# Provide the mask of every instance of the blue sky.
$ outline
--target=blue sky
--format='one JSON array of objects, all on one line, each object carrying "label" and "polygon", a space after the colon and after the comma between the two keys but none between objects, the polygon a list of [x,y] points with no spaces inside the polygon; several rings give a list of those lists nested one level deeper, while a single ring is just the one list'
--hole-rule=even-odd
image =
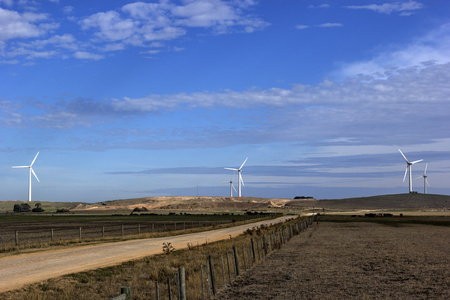
[{"label": "blue sky", "polygon": [[[169,0],[136,2],[130,1],[0,0],[0,200],[26,200],[28,176],[25,169],[11,169],[15,165],[27,165],[41,151],[33,167],[41,182],[33,181],[33,200],[94,202],[115,199],[154,196],[229,196],[229,186],[221,183],[230,180],[232,173],[223,167],[237,168],[248,157],[242,172],[244,181],[243,196],[274,197],[314,196],[319,199],[338,198],[408,192],[408,183],[402,181],[406,164],[396,148],[400,148],[410,160],[425,159],[413,167],[413,178],[422,175],[426,162],[430,193],[450,194],[450,4],[445,1],[301,1],[295,0],[271,1]],[[413,190],[423,191],[423,180],[415,178]]]}]

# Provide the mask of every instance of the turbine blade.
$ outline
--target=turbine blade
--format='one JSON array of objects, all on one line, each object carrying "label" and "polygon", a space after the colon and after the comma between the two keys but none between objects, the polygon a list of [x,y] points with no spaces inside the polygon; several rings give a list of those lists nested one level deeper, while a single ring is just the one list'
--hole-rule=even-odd
[{"label": "turbine blade", "polygon": [[238,169],[232,168],[223,168],[227,170],[238,171]]},{"label": "turbine blade", "polygon": [[240,171],[248,159],[248,157],[247,157],[240,167],[239,169]]},{"label": "turbine blade", "polygon": [[408,167],[406,167],[404,176],[403,181],[404,182],[408,171]]},{"label": "turbine blade", "polygon": [[30,166],[31,167],[34,163],[36,159],[39,154],[39,152],[38,152],[32,162]]},{"label": "turbine blade", "polygon": [[430,184],[429,184],[427,179],[425,179],[426,184],[430,187]]},{"label": "turbine blade", "polygon": [[240,179],[242,185],[244,186],[245,185],[241,174],[239,172],[239,178],[240,176],[239,180]]},{"label": "turbine blade", "polygon": [[407,163],[409,163],[407,159],[403,153],[400,149],[398,149],[401,154],[404,158]]},{"label": "turbine blade", "polygon": [[415,161],[411,162],[411,164],[413,164],[423,161],[423,159],[422,159]]},{"label": "turbine blade", "polygon": [[11,168],[27,168],[30,166],[14,166]]},{"label": "turbine blade", "polygon": [[232,185],[233,190],[236,192],[237,192],[236,187],[235,189],[234,185]]},{"label": "turbine blade", "polygon": [[426,175],[426,174],[428,163],[426,163],[425,170],[424,171],[424,175]]},{"label": "turbine blade", "polygon": [[30,166],[31,171],[37,180],[39,183],[40,181],[32,168]]}]

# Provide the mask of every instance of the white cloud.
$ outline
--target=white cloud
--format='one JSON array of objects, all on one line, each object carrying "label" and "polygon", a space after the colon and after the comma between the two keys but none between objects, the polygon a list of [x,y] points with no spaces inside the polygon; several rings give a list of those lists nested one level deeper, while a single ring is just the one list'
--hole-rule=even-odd
[{"label": "white cloud", "polygon": [[69,15],[73,13],[74,11],[74,7],[72,6],[65,6],[63,9],[63,13]]},{"label": "white cloud", "polygon": [[355,6],[347,6],[347,8],[352,9],[365,9],[374,11],[380,13],[386,14],[390,14],[394,12],[399,12],[401,16],[408,16],[412,14],[416,10],[422,9],[424,7],[421,3],[414,1],[410,1],[408,2],[403,2],[385,3],[380,5],[378,4],[374,4]]},{"label": "white cloud", "polygon": [[450,49],[450,22],[431,32],[424,37],[418,38],[409,44],[395,50],[383,52],[371,59],[366,61],[361,61],[343,65],[341,69],[334,75],[343,78],[351,77],[361,75],[376,75],[381,78],[385,77],[390,73],[400,68],[417,67],[422,68],[431,63],[444,64],[450,62],[450,52],[447,50]]},{"label": "white cloud", "polygon": [[301,30],[309,28],[309,26],[307,25],[296,25],[295,28]]},{"label": "white cloud", "polygon": [[136,24],[133,20],[129,19],[122,19],[118,12],[113,11],[109,11],[105,13],[103,12],[92,15],[90,17],[86,18],[80,22],[82,29],[85,30],[93,28],[100,30],[96,32],[96,35],[102,39],[109,41],[115,41],[124,40],[131,37],[136,31]]},{"label": "white cloud", "polygon": [[324,23],[316,26],[324,28],[337,27],[343,27],[343,24],[339,23]]},{"label": "white cloud", "polygon": [[312,9],[317,8],[328,8],[332,7],[328,4],[321,4],[316,6],[312,5],[308,6],[308,8],[314,8]]},{"label": "white cloud", "polygon": [[83,51],[78,51],[74,53],[74,57],[79,59],[92,60],[99,60],[104,58],[104,56],[99,54],[91,53]]},{"label": "white cloud", "polygon": [[45,34],[46,32],[45,28],[44,28],[32,23],[34,23],[45,20],[47,18],[45,14],[24,13],[22,15],[17,12],[0,8],[0,40],[6,40],[20,38],[26,38],[37,37]]}]

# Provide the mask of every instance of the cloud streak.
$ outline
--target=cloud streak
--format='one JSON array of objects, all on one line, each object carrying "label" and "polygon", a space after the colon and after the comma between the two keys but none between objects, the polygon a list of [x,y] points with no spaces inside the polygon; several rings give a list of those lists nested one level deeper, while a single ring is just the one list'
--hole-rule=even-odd
[{"label": "cloud streak", "polygon": [[379,4],[360,5],[352,6],[346,6],[350,9],[355,9],[362,10],[360,9],[370,10],[379,13],[386,14],[390,14],[396,12],[401,16],[409,16],[413,14],[417,10],[424,9],[424,4],[414,1],[410,1],[408,2],[399,2]]}]

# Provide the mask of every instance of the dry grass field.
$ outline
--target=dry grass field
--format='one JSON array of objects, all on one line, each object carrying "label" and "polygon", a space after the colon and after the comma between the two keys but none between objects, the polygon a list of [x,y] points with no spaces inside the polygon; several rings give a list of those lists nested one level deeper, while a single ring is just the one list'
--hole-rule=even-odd
[{"label": "dry grass field", "polygon": [[312,226],[306,233],[295,237],[281,250],[273,253],[263,264],[255,266],[250,272],[240,278],[228,289],[219,295],[218,299],[230,300],[235,299],[361,299],[450,299],[450,261],[448,257],[450,246],[450,227],[418,224],[386,224],[362,222],[321,222]]}]

